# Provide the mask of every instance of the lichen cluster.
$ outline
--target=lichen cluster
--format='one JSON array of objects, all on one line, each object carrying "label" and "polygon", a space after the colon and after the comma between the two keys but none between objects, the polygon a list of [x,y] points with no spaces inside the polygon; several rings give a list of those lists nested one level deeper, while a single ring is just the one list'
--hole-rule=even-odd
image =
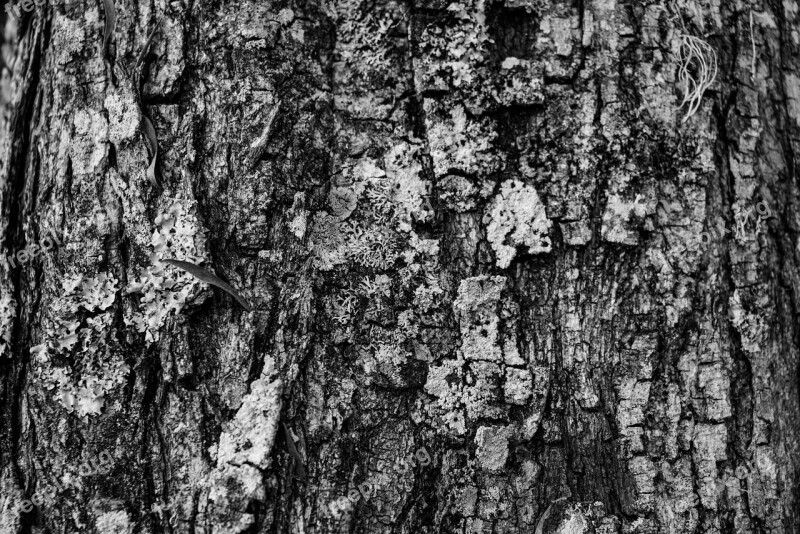
[{"label": "lichen cluster", "polygon": [[107,512],[99,516],[96,521],[97,531],[106,534],[131,534],[134,530],[134,526],[131,522],[128,512],[120,509],[119,511]]},{"label": "lichen cluster", "polygon": [[468,116],[464,106],[456,103],[453,107],[427,98],[424,103],[431,156],[433,160],[434,171],[437,176],[444,176],[456,169],[461,172],[479,175],[486,175],[502,169],[503,161],[493,143],[497,137],[494,123],[491,119]]},{"label": "lichen cluster", "polygon": [[329,271],[340,265],[379,270],[385,270],[395,266],[395,261],[402,257],[402,245],[410,237],[414,223],[431,219],[433,211],[429,204],[430,184],[420,177],[422,169],[420,146],[409,143],[400,143],[387,151],[380,162],[367,158],[344,170],[328,197],[330,212],[323,211],[316,213],[309,243],[314,253],[314,264],[322,270]]},{"label": "lichen cluster", "polygon": [[524,405],[532,393],[532,377],[518,351],[516,333],[513,328],[513,320],[501,329],[500,313],[505,310],[504,315],[510,319],[513,314],[513,306],[502,301],[501,296],[506,280],[500,276],[478,276],[461,281],[453,309],[460,325],[461,345],[454,359],[445,359],[430,368],[424,390],[436,398],[435,402],[427,407],[431,417],[442,422],[442,427],[460,434],[466,433],[471,424],[483,418],[506,419],[509,404]]},{"label": "lichen cluster", "polygon": [[634,245],[639,243],[638,222],[642,222],[647,212],[647,207],[641,196],[637,195],[632,201],[625,201],[621,195],[610,193],[603,216],[601,233],[603,238],[610,242]]},{"label": "lichen cluster", "polygon": [[127,289],[127,293],[137,293],[142,295],[138,307],[125,310],[125,325],[134,326],[138,332],[145,333],[145,339],[148,343],[160,340],[160,330],[171,311],[178,315],[192,295],[196,295],[202,287],[201,282],[188,273],[173,266],[160,262],[164,259],[175,259],[197,263],[206,259],[204,235],[196,216],[193,212],[193,203],[183,201],[174,203],[155,219],[156,228],[151,239],[152,251],[149,256],[150,263],[138,279],[132,277]]},{"label": "lichen cluster", "polygon": [[45,308],[41,321],[45,342],[31,348],[34,377],[45,389],[54,391],[54,397],[71,413],[75,412],[80,416],[99,414],[104,404],[106,393],[116,386],[122,384],[129,369],[116,345],[116,329],[112,327],[114,315],[112,308],[118,289],[118,280],[104,273],[93,276],[70,275],[63,283],[63,294]]},{"label": "lichen cluster", "polygon": [[546,215],[545,208],[534,188],[517,180],[507,180],[502,184],[500,194],[493,199],[484,218],[484,222],[487,226],[487,238],[495,251],[498,267],[507,268],[515,256],[517,246],[526,246],[531,255],[551,251],[551,242],[549,234],[552,224]]},{"label": "lichen cluster", "polygon": [[[10,347],[13,325],[13,321],[16,315],[16,308],[17,304],[12,294],[10,284],[3,284],[0,288],[0,358],[10,356]],[[6,269],[8,266],[7,261],[3,260],[6,264]]]},{"label": "lichen cluster", "polygon": [[[249,393],[243,397],[241,405],[228,427],[220,436],[219,444],[211,449],[212,454],[216,459],[216,467],[204,477],[203,486],[206,492],[200,506],[200,511],[216,520],[215,532],[222,534],[237,534],[252,528],[257,516],[249,511],[249,503],[254,500],[264,501],[263,473],[269,469],[272,462],[272,451],[280,418],[282,383],[280,379],[275,379],[274,361],[268,356],[261,376],[251,384]],[[238,510],[235,521],[230,519],[230,510]]]}]

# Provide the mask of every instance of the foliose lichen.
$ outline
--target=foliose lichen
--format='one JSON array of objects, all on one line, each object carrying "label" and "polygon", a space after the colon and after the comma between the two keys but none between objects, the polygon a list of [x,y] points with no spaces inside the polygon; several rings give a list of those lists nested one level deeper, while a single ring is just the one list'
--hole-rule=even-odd
[{"label": "foliose lichen", "polygon": [[[502,169],[503,161],[492,143],[498,137],[493,122],[487,118],[474,118],[468,117],[464,106],[460,104],[447,108],[439,102],[426,98],[424,104],[430,151],[434,166],[434,173],[438,176],[444,177],[454,169],[466,173],[484,175]],[[446,111],[450,119],[441,117]]]},{"label": "foliose lichen", "polygon": [[114,312],[110,309],[115,300],[119,282],[109,274],[101,273],[93,277],[74,274],[63,281],[63,294],[44,309],[41,321],[45,337],[44,342],[31,348],[34,378],[48,390],[54,390],[54,396],[70,413],[77,412],[78,416],[98,415],[104,404],[106,393],[123,382],[130,368],[123,360],[115,341],[116,329],[112,327]]},{"label": "foliose lichen", "polygon": [[199,280],[187,272],[162,262],[163,259],[175,259],[198,264],[206,259],[205,242],[204,233],[193,210],[193,201],[183,201],[174,203],[154,219],[156,227],[151,240],[152,251],[149,256],[150,263],[138,279],[131,275],[127,289],[127,293],[141,293],[142,297],[137,308],[125,309],[125,325],[134,326],[138,332],[145,333],[145,340],[149,343],[159,340],[160,330],[170,312],[180,313],[192,296],[198,294],[203,286]]}]

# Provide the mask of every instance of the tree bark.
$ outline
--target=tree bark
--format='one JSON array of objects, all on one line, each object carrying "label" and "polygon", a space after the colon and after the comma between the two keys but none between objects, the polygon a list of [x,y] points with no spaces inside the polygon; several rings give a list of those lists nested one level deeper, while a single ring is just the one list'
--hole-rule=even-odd
[{"label": "tree bark", "polygon": [[639,2],[616,0],[315,1],[206,3],[67,0],[0,14],[5,30],[0,97],[0,202],[4,260],[0,260],[0,533],[573,533],[800,533],[800,266],[797,156],[800,145],[800,7],[797,0]]}]

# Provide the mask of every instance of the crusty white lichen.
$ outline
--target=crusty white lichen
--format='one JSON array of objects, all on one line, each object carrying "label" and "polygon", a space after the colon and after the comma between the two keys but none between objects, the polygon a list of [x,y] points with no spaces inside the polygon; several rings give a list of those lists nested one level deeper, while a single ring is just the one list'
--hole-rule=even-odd
[{"label": "crusty white lichen", "polygon": [[306,233],[308,213],[305,207],[305,194],[302,192],[297,192],[294,197],[293,204],[287,215],[291,218],[288,224],[290,231],[294,234],[297,239],[302,241]]},{"label": "crusty white lichen", "polygon": [[635,216],[641,222],[647,213],[647,207],[640,194],[636,196],[632,202],[624,201],[620,195],[611,194],[608,199],[602,221],[602,236],[606,241],[630,245],[639,244],[639,235],[631,220]]},{"label": "crusty white lichen", "polygon": [[54,396],[70,413],[75,412],[80,416],[99,414],[104,404],[106,393],[116,386],[121,385],[129,370],[114,342],[116,330],[112,328],[114,313],[110,308],[115,301],[118,281],[104,272],[94,276],[70,275],[64,281],[62,294],[46,307],[41,320],[45,338],[42,343],[30,349],[33,359],[33,369],[35,380],[48,390],[54,390]]},{"label": "crusty white lichen", "polygon": [[734,292],[729,301],[730,310],[729,315],[731,322],[740,334],[743,349],[751,354],[758,353],[761,349],[761,345],[764,341],[768,330],[768,325],[761,314],[747,311],[742,301],[742,295],[738,287]]},{"label": "crusty white lichen", "polygon": [[103,514],[98,517],[96,523],[97,531],[106,534],[132,534],[134,530],[134,524],[132,524],[128,513],[122,509],[118,511],[108,512]]},{"label": "crusty white lichen", "polygon": [[123,86],[118,90],[108,92],[104,104],[105,107],[108,112],[108,128],[109,140],[116,145],[120,144],[124,141],[132,140],[138,134],[142,117],[141,112],[132,92],[129,94]]},{"label": "crusty white lichen", "polygon": [[501,78],[504,82],[498,89],[497,100],[505,106],[520,105],[531,105],[543,103],[544,99],[543,89],[544,81],[543,67],[540,62],[535,62],[525,59],[519,59],[515,57],[508,57],[501,63],[502,73]]},{"label": "crusty white lichen", "polygon": [[108,154],[108,146],[107,142],[109,131],[108,120],[98,111],[90,108],[76,111],[73,119],[74,131],[74,136],[70,145],[70,159],[73,171],[80,175],[96,172]]},{"label": "crusty white lichen", "polygon": [[491,40],[488,30],[483,0],[475,2],[454,2],[448,5],[449,16],[444,24],[430,25],[424,28],[419,39],[420,54],[417,61],[416,84],[421,89],[446,89],[450,86],[464,88],[471,86],[486,77],[484,71],[490,54]]},{"label": "crusty white lichen", "polygon": [[426,407],[432,417],[441,421],[441,426],[458,434],[466,433],[467,421],[475,421],[485,417],[498,419],[506,417],[508,408],[506,403],[524,404],[532,393],[533,381],[525,361],[518,355],[516,334],[512,331],[500,332],[500,309],[507,309],[501,302],[501,293],[506,284],[503,277],[478,276],[461,281],[457,297],[453,303],[453,309],[460,325],[461,344],[454,359],[448,358],[429,368],[425,391],[436,398],[436,402]]},{"label": "crusty white lichen", "polygon": [[281,379],[273,379],[275,373],[273,360],[268,357],[260,377],[251,384],[250,391],[242,400],[242,404],[227,429],[222,433],[216,451],[216,467],[202,484],[209,501],[201,505],[213,519],[215,531],[221,534],[238,534],[247,530],[255,523],[255,515],[246,511],[252,501],[263,501],[265,497],[263,477],[271,462],[271,456],[280,417],[282,384]]},{"label": "crusty white lichen", "polygon": [[479,463],[484,470],[495,472],[502,472],[508,457],[509,449],[508,443],[513,434],[513,429],[506,427],[494,427],[482,426],[477,429],[475,440],[477,446],[476,457]]},{"label": "crusty white lichen", "polygon": [[391,192],[391,201],[394,206],[397,219],[397,229],[403,232],[410,232],[412,222],[420,222],[429,220],[433,215],[433,211],[425,204],[430,195],[430,183],[422,178],[422,168],[420,146],[407,143],[398,143],[384,155],[388,185]]},{"label": "crusty white lichen", "polygon": [[517,180],[507,180],[501,186],[501,191],[492,201],[484,217],[484,224],[487,224],[487,238],[495,251],[498,268],[507,268],[516,254],[516,246],[526,246],[532,255],[551,251],[551,243],[549,235],[552,224],[546,215],[545,208],[534,188]]},{"label": "crusty white lichen", "polygon": [[160,339],[160,330],[170,312],[180,313],[192,295],[197,295],[203,286],[199,280],[190,274],[171,265],[162,263],[162,259],[175,259],[198,264],[206,259],[205,242],[204,233],[193,211],[193,202],[183,201],[174,203],[155,219],[156,227],[151,239],[152,251],[149,258],[151,263],[145,269],[143,274],[137,278],[131,274],[127,289],[127,293],[141,293],[142,297],[137,307],[125,310],[125,322],[145,334],[145,340],[149,343]]},{"label": "crusty white lichen", "polygon": [[[16,309],[17,305],[16,301],[13,297],[12,289],[7,276],[5,276],[0,284],[0,358],[10,356],[10,345],[13,328],[13,323],[16,316]],[[5,266],[4,272],[8,273],[9,267],[7,259],[5,257],[0,260]]]},{"label": "crusty white lichen", "polygon": [[479,190],[467,178],[457,175],[448,175],[438,181],[437,186],[439,197],[439,202],[446,208],[460,213],[474,210],[477,205],[477,197]]}]

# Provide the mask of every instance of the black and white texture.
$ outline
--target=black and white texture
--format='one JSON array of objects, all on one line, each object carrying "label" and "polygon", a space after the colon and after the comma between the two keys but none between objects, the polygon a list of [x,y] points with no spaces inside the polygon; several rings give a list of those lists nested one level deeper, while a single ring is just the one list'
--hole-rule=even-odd
[{"label": "black and white texture", "polygon": [[[0,534],[511,533],[559,534],[800,533],[800,177],[800,3],[796,0],[243,0],[239,1],[23,0],[0,11],[0,506]],[[53,247],[39,246],[48,235],[59,236]],[[103,469],[84,469],[102,454]]]}]

